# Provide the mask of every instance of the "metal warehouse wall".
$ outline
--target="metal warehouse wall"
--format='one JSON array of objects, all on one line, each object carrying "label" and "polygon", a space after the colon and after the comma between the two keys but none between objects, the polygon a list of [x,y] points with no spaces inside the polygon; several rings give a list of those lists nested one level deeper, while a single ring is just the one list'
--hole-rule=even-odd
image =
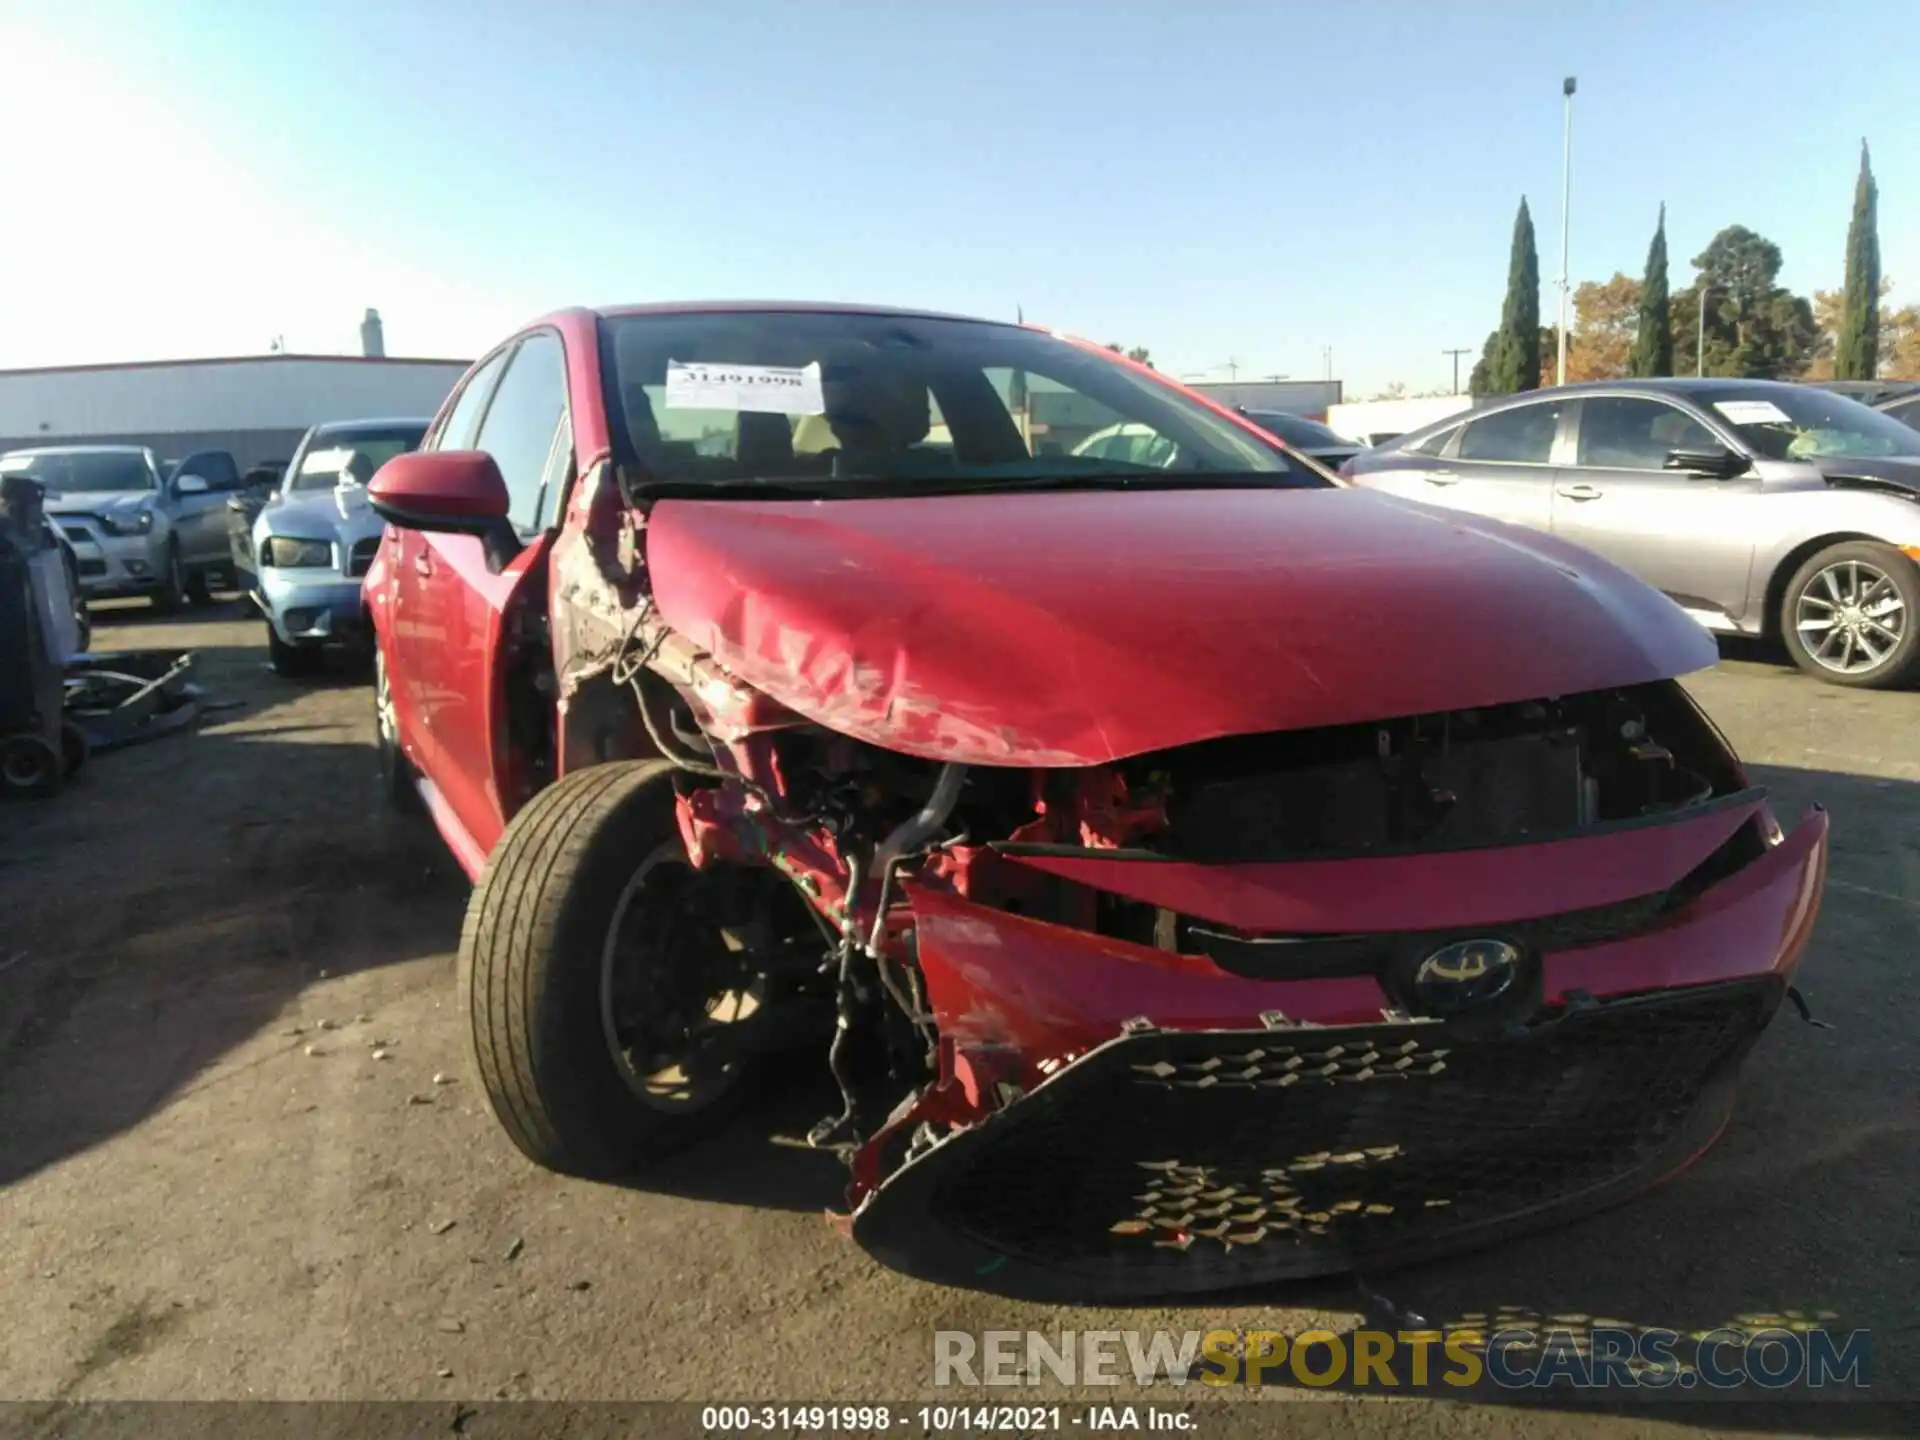
[{"label": "metal warehouse wall", "polygon": [[242,463],[286,457],[305,428],[320,421],[432,415],[468,365],[466,361],[373,359],[346,357],[270,356],[222,360],[0,372],[0,451],[25,445],[94,442],[144,443],[170,458],[211,446],[234,449]]},{"label": "metal warehouse wall", "polygon": [[1190,388],[1223,405],[1251,409],[1263,409],[1302,415],[1320,415],[1343,399],[1343,382],[1339,380],[1284,381],[1213,382],[1187,382]]}]

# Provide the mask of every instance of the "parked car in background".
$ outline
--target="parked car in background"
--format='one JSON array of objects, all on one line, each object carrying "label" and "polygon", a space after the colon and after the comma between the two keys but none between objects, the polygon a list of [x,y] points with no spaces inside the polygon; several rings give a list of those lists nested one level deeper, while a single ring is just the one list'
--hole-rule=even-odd
[{"label": "parked car in background", "polygon": [[1608,558],[1663,590],[1711,631],[1780,637],[1800,668],[1832,683],[1877,688],[1899,685],[1920,672],[1920,432],[1841,395],[1801,385],[1730,379],[1669,379],[1590,383],[1528,393],[1457,416],[1354,458],[1344,470],[1354,484],[1433,502],[1554,534]]},{"label": "parked car in background", "polygon": [[1920,431],[1920,385],[1915,385],[1910,388],[1902,388],[1891,395],[1874,402],[1874,409]]},{"label": "parked car in background", "polygon": [[[1676,677],[1714,662],[1712,640],[1669,600],[1610,562],[1552,538],[1338,484],[1246,421],[1096,345],[1023,326],[849,306],[665,306],[553,315],[496,346],[461,380],[419,452],[389,461],[369,489],[391,528],[364,583],[377,645],[374,717],[392,799],[424,808],[474,882],[458,967],[475,1069],[499,1123],[529,1158],[573,1174],[621,1175],[707,1134],[761,1066],[827,1066],[841,1094],[808,1138],[848,1161],[851,1235],[890,1263],[942,1280],[1064,1299],[1163,1296],[1408,1261],[1611,1201],[1676,1170],[1720,1133],[1740,1062],[1785,995],[1818,905],[1828,822],[1815,808],[1788,834]],[[1058,455],[1023,425],[1027,376],[1128,450]]]},{"label": "parked car in background", "polygon": [[1894,379],[1876,379],[1872,380],[1837,380],[1812,382],[1815,388],[1842,395],[1874,408],[1884,408],[1888,403],[1904,398],[1920,395],[1920,382]]},{"label": "parked car in background", "polygon": [[[429,423],[422,418],[328,422],[308,429],[277,487],[253,515],[243,559],[254,575],[251,593],[266,621],[270,661],[275,672],[291,677],[313,673],[328,647],[365,648],[371,641],[363,620],[362,581],[379,546],[384,524],[368,503],[366,484],[386,461],[418,447]],[[239,523],[249,523],[244,502],[236,514]]]},{"label": "parked car in background", "polygon": [[74,550],[82,587],[88,598],[146,594],[159,609],[173,609],[187,598],[206,599],[210,578],[225,572],[231,564],[225,519],[225,494],[239,485],[239,473],[231,453],[221,450],[198,452],[177,463],[169,477],[152,449],[134,446],[37,446],[0,455],[0,474],[28,474],[46,489],[46,509]]},{"label": "parked car in background", "polygon": [[1303,417],[1284,412],[1244,409],[1240,412],[1262,429],[1278,438],[1297,452],[1304,454],[1335,470],[1366,447],[1339,436],[1325,425]]}]

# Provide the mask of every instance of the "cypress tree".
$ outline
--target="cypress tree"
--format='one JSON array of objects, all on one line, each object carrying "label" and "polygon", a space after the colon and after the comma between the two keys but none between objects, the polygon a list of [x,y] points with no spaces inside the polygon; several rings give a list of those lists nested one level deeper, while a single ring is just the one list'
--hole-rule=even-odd
[{"label": "cypress tree", "polygon": [[1848,235],[1842,318],[1835,351],[1834,374],[1839,379],[1872,379],[1876,376],[1879,329],[1880,258],[1877,231],[1877,189],[1871,171],[1867,144],[1863,140],[1851,222]]},{"label": "cypress tree", "polygon": [[1539,273],[1534,229],[1527,203],[1523,196],[1515,221],[1510,254],[1509,276],[1500,327],[1488,369],[1486,394],[1510,394],[1538,388],[1540,369]]},{"label": "cypress tree", "polygon": [[1631,358],[1631,374],[1640,377],[1667,376],[1673,374],[1673,344],[1671,328],[1667,246],[1664,225],[1664,207],[1662,203],[1655,235],[1650,244],[1638,310],[1638,330]]}]

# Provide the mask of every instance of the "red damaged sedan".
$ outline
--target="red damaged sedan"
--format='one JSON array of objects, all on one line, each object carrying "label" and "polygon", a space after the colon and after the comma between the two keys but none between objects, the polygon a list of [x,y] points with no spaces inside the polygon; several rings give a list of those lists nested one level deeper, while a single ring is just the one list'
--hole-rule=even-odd
[{"label": "red damaged sedan", "polygon": [[[887,1262],[930,1277],[1062,1299],[1166,1295],[1422,1258],[1609,1202],[1666,1176],[1712,1143],[1731,1112],[1737,1067],[1786,994],[1821,897],[1828,824],[1816,809],[1786,834],[1721,737],[1675,680],[1715,661],[1714,642],[1670,600],[1591,554],[1533,532],[1340,484],[1212,403],[1105,350],[1031,328],[911,312],[763,304],[568,311],[526,328],[473,367],[417,452],[388,462],[370,492],[390,526],[364,592],[378,642],[377,709],[385,777],[395,803],[424,807],[475,884],[460,951],[477,1068],[502,1127],[535,1162],[577,1175],[624,1173],[709,1131],[756,1070],[826,1066],[840,1095],[810,1137],[848,1163],[847,1229]],[[1142,443],[1084,446],[1099,431]]]}]

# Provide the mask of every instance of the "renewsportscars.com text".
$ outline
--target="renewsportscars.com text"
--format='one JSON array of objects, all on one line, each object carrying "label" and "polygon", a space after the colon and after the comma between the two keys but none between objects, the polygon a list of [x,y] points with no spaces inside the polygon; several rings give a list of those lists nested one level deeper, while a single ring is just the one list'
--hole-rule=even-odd
[{"label": "renewsportscars.com text", "polygon": [[1589,1328],[1503,1329],[1485,1337],[1474,1331],[1308,1331],[1296,1335],[1266,1330],[1152,1331],[1032,1331],[935,1331],[932,1382],[935,1387],[1158,1385],[1223,1387],[1281,1384],[1366,1390],[1464,1389],[1487,1383],[1509,1390],[1567,1385],[1583,1389],[1700,1390],[1865,1389],[1869,1384],[1871,1334],[1864,1330],[1722,1328],[1696,1337],[1670,1330],[1595,1326]]}]

